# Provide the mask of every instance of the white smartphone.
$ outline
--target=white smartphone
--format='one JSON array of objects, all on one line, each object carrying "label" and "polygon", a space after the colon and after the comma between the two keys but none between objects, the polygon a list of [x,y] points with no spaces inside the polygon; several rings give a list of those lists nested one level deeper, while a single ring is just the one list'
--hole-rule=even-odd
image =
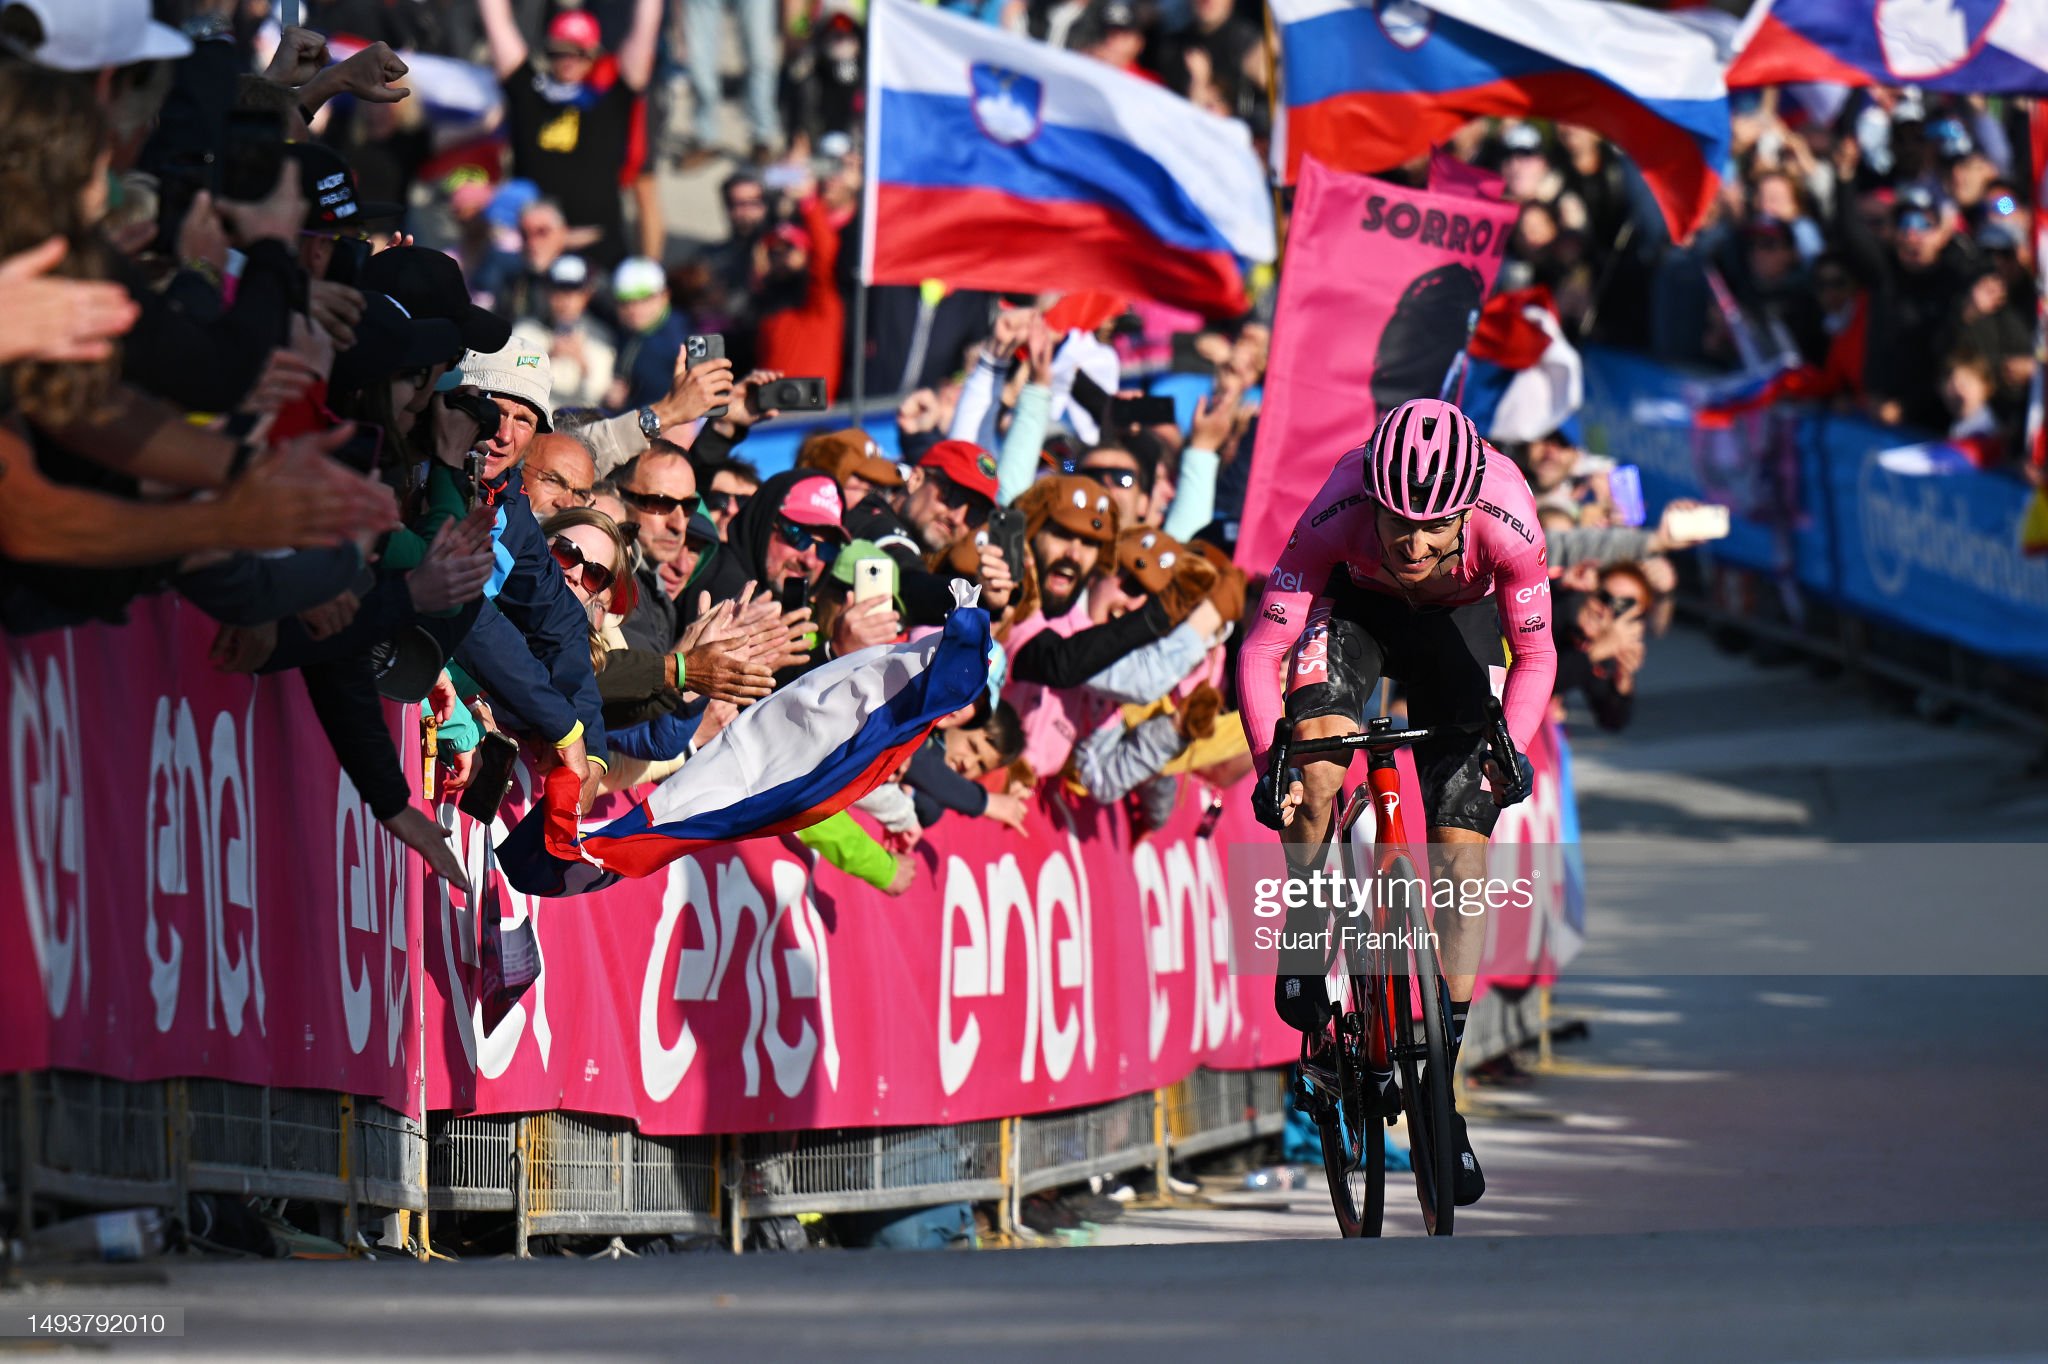
[{"label": "white smartphone", "polygon": [[877,598],[893,601],[896,591],[897,564],[891,559],[884,557],[859,560],[854,567],[854,601],[858,603]]},{"label": "white smartphone", "polygon": [[1730,532],[1730,512],[1726,506],[1708,504],[1696,507],[1675,509],[1669,516],[1669,532],[1673,539],[1685,543],[1698,543],[1726,538]]}]

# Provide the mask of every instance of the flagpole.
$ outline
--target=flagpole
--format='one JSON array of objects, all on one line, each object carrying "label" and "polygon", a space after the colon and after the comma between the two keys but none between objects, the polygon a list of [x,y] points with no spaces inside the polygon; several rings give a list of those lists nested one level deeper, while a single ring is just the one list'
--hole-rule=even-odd
[{"label": "flagpole", "polygon": [[[1270,0],[1262,7],[1263,37],[1269,83],[1269,148],[1273,140],[1284,137],[1285,106],[1282,95],[1277,35],[1271,4]],[[1269,181],[1273,203],[1275,238],[1275,256],[1274,267],[1276,275],[1283,257],[1286,220],[1282,212],[1283,168],[1272,165],[1269,153]]]},{"label": "flagpole", "polygon": [[875,9],[880,0],[869,0],[861,7],[862,53],[865,64],[862,161],[862,191],[860,257],[856,278],[852,340],[852,371],[849,397],[853,427],[863,430],[866,394],[867,334],[870,285],[875,239],[878,232],[876,178],[878,163],[880,108],[875,83],[876,63],[873,42]]}]

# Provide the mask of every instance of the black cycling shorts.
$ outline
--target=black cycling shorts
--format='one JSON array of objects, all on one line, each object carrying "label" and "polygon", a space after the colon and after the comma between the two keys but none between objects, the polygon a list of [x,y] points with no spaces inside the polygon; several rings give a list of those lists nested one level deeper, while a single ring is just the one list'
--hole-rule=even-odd
[{"label": "black cycling shorts", "polygon": [[[1374,712],[1375,690],[1383,675],[1405,685],[1411,724],[1420,727],[1468,723],[1485,725],[1488,704],[1505,674],[1505,652],[1495,605],[1490,598],[1463,606],[1416,608],[1391,595],[1357,588],[1340,569],[1309,619],[1289,659],[1287,715],[1297,721],[1340,714],[1361,725]],[[1490,837],[1500,810],[1482,783],[1488,750],[1484,728],[1465,734],[1450,734],[1415,745],[1414,754],[1429,826],[1468,829]]]}]

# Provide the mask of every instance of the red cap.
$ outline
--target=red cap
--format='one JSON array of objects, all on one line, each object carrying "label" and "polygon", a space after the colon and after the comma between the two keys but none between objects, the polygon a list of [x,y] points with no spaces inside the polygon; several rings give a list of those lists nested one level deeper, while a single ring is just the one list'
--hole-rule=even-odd
[{"label": "red cap", "polygon": [[997,497],[996,462],[990,453],[974,443],[963,440],[945,440],[931,447],[919,461],[920,467],[940,473],[959,486],[995,502]]},{"label": "red cap", "polygon": [[786,241],[797,248],[806,251],[810,251],[812,243],[810,235],[806,229],[800,225],[792,222],[783,222],[770,229],[767,235],[769,241]]},{"label": "red cap", "polygon": [[821,475],[797,481],[785,496],[780,514],[798,525],[828,529],[844,534],[842,525],[843,501],[837,481],[828,476]]},{"label": "red cap", "polygon": [[598,23],[592,15],[585,11],[576,10],[559,13],[549,24],[546,32],[547,44],[575,47],[587,52],[594,52],[602,48],[602,34]]}]

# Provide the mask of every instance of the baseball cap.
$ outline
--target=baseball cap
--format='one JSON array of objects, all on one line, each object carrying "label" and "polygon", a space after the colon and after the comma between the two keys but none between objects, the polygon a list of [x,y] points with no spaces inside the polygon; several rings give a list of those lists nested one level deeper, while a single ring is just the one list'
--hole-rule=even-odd
[{"label": "baseball cap", "polygon": [[517,399],[534,408],[538,417],[537,430],[544,433],[551,431],[552,364],[547,351],[515,339],[497,351],[483,353],[472,350],[464,354],[461,370],[463,383],[489,394]]},{"label": "baseball cap", "polygon": [[822,474],[797,480],[791,487],[778,510],[781,516],[802,526],[833,531],[843,540],[845,533],[842,526],[843,502],[838,484],[831,478]]},{"label": "baseball cap", "polygon": [[602,48],[602,34],[598,23],[592,15],[585,11],[574,10],[558,13],[546,28],[546,42],[551,47],[576,48],[588,54]]},{"label": "baseball cap", "polygon": [[360,288],[366,293],[387,293],[415,317],[440,317],[457,324],[464,346],[471,352],[489,354],[505,347],[511,335],[511,322],[471,303],[460,265],[444,252],[416,246],[398,246],[373,254],[361,269]]},{"label": "baseball cap", "polygon": [[1110,0],[1104,6],[1102,12],[1102,22],[1105,30],[1133,30],[1141,27],[1135,7],[1124,0]]},{"label": "baseball cap", "polygon": [[43,31],[43,42],[18,54],[41,67],[68,72],[89,72],[150,61],[179,59],[192,53],[192,41],[176,29],[153,20],[150,0],[6,0],[7,4],[19,4],[33,15]]},{"label": "baseball cap", "polygon": [[548,271],[549,282],[558,287],[580,289],[588,284],[590,273],[589,264],[579,255],[563,255],[557,259]]},{"label": "baseball cap", "polygon": [[904,481],[895,463],[883,457],[877,445],[866,433],[856,428],[816,435],[807,439],[799,453],[797,467],[817,469],[842,482],[849,476],[857,476],[871,483],[898,488]]},{"label": "baseball cap", "polygon": [[766,238],[770,243],[783,242],[802,250],[808,251],[812,245],[810,235],[805,228],[795,222],[785,222],[776,225],[767,231]]},{"label": "baseball cap", "polygon": [[685,530],[686,543],[706,544],[719,542],[720,534],[716,524],[702,511],[692,512],[687,520]]},{"label": "baseball cap", "polygon": [[645,257],[628,257],[617,266],[612,276],[612,293],[619,302],[629,302],[649,298],[667,289],[666,276],[657,262]]},{"label": "baseball cap", "polygon": [[1528,124],[1518,123],[1510,126],[1502,132],[1502,144],[1510,154],[1540,154],[1543,149],[1543,137],[1537,129]]},{"label": "baseball cap", "polygon": [[404,213],[401,204],[383,201],[364,201],[358,197],[355,178],[344,157],[328,146],[311,142],[287,143],[286,152],[300,166],[300,184],[307,197],[308,207],[302,230],[310,232],[335,232],[364,222],[392,219]]},{"label": "baseball cap", "polygon": [[996,462],[990,453],[974,443],[963,440],[944,440],[932,446],[919,461],[919,467],[941,474],[957,485],[994,503],[997,497]]},{"label": "baseball cap", "polygon": [[1935,144],[1938,154],[1945,160],[1959,160],[1972,154],[1975,150],[1974,140],[1961,121],[1954,118],[1942,118],[1928,126],[1926,136]]},{"label": "baseball cap", "polygon": [[365,293],[362,317],[355,325],[355,344],[336,355],[329,381],[330,389],[338,393],[358,391],[388,377],[459,359],[463,352],[461,337],[455,324],[443,318],[414,318],[403,306],[385,294]]},{"label": "baseball cap", "polygon": [[1108,545],[1114,542],[1118,532],[1116,512],[1106,490],[1094,480],[1078,475],[1053,475],[1038,480],[1019,497],[1015,505],[1027,516],[1027,536],[1034,536],[1049,522],[1074,535],[1098,545]]}]

